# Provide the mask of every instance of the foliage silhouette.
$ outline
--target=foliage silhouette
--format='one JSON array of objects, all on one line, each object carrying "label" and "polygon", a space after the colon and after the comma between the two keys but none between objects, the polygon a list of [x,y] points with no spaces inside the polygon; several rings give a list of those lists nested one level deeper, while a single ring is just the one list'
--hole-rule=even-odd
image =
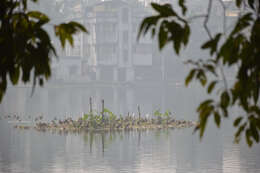
[{"label": "foliage silhouette", "polygon": [[[244,9],[230,33],[226,34],[226,31],[220,32],[213,37],[207,23],[210,19],[210,15],[212,8],[213,0],[208,0],[207,15],[197,16],[205,18],[201,28],[205,30],[209,38],[201,47],[201,49],[209,51],[210,57],[205,60],[188,60],[187,63],[193,65],[184,83],[188,86],[193,79],[199,81],[201,85],[207,89],[208,95],[215,91],[221,91],[216,93],[218,97],[214,99],[205,100],[198,106],[197,111],[199,115],[199,125],[194,129],[200,131],[200,138],[203,136],[206,126],[208,118],[213,116],[217,127],[220,127],[222,118],[230,116],[228,109],[237,105],[242,108],[244,115],[238,116],[234,122],[234,126],[238,129],[235,135],[235,141],[238,143],[242,133],[244,133],[248,145],[252,146],[253,142],[259,142],[260,118],[259,93],[260,83],[260,6],[258,0],[235,0],[236,9]],[[190,38],[190,26],[186,13],[188,9],[185,4],[185,0],[179,0],[179,5],[182,13],[178,14],[170,4],[165,4],[161,5],[156,3],[151,3],[152,7],[157,13],[144,19],[140,27],[138,37],[147,34],[150,30],[153,37],[157,35],[160,50],[167,44],[172,42],[176,54],[180,53],[181,48],[185,47],[188,43]],[[236,66],[238,70],[235,75],[233,86],[228,87],[226,77],[223,70],[224,65],[230,68]],[[226,6],[222,0],[214,0],[222,5],[225,16]]]},{"label": "foliage silhouette", "polygon": [[[17,85],[20,79],[25,83],[26,83],[33,79],[33,87],[38,83],[41,87],[50,76],[51,72],[50,63],[53,56],[56,56],[56,51],[47,32],[46,27],[50,21],[49,17],[39,11],[31,11],[27,9],[28,4],[28,0],[1,0],[0,3],[0,72],[0,101],[1,101],[6,90],[8,82],[8,76],[13,85]],[[63,49],[67,40],[73,47],[73,35],[81,31],[87,33],[87,30],[79,23],[71,21],[71,22],[54,25],[55,35],[59,38]],[[31,0],[33,3],[37,2],[37,0]]]}]

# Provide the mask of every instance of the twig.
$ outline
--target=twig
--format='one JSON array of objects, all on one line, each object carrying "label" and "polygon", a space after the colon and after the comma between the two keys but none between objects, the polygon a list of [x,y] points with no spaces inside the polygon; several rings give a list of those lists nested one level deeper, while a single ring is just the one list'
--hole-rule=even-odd
[{"label": "twig", "polygon": [[[222,0],[218,0],[221,5],[223,9],[224,14],[223,17],[223,33],[226,38],[226,7],[223,1]],[[219,63],[219,66],[222,78],[224,82],[224,85],[226,90],[228,89],[228,85],[227,82],[223,68],[222,62],[220,65]]]},{"label": "twig", "polygon": [[205,29],[207,33],[211,40],[212,38],[212,36],[209,29],[207,25],[209,20],[212,6],[212,0],[209,0],[209,2],[207,10],[207,15],[205,17],[204,24],[203,22],[204,29]]},{"label": "twig", "polygon": [[203,18],[207,17],[207,14],[200,14],[202,15],[197,15],[189,17],[187,20],[189,22],[190,22],[195,19],[199,18]]}]

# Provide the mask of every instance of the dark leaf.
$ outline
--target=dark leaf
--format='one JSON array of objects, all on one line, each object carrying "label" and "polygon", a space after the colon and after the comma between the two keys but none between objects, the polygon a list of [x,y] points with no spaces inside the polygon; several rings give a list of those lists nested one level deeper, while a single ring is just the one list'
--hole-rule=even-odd
[{"label": "dark leaf", "polygon": [[246,126],[246,122],[242,125],[241,125],[235,135],[235,138],[239,138],[239,137],[241,133],[242,132],[243,132]]},{"label": "dark leaf", "polygon": [[185,24],[184,28],[183,41],[184,45],[186,46],[188,44],[190,33],[190,28],[188,24]]},{"label": "dark leaf", "polygon": [[203,70],[199,70],[196,77],[200,82],[202,86],[205,86],[207,82],[207,78],[204,71]]},{"label": "dark leaf", "polygon": [[236,128],[238,126],[243,118],[244,117],[238,117],[234,122],[233,126],[234,125]]},{"label": "dark leaf", "polygon": [[38,19],[42,21],[47,21],[46,24],[49,20],[48,16],[38,11],[31,11],[27,13],[28,16],[34,18]]},{"label": "dark leaf", "polygon": [[73,21],[69,22],[68,25],[70,25],[76,29],[78,31],[79,31],[83,32],[88,33],[87,29],[81,24],[77,22]]},{"label": "dark leaf", "polygon": [[140,39],[140,37],[143,33],[144,36],[148,31],[150,29],[154,30],[155,33],[155,28],[151,28],[157,25],[158,20],[162,17],[158,15],[157,16],[153,16],[147,17],[143,20],[140,26],[137,38]]},{"label": "dark leaf", "polygon": [[212,112],[213,110],[213,106],[205,105],[207,106],[203,106],[203,108],[200,112],[200,116],[199,114],[200,118],[200,139],[202,139],[206,126],[207,122],[207,120],[209,116]]},{"label": "dark leaf", "polygon": [[259,82],[257,86],[255,86],[255,88],[253,90],[253,96],[255,104],[257,104],[259,96],[259,88],[260,90],[259,86]]},{"label": "dark leaf", "polygon": [[247,129],[245,134],[247,143],[249,147],[251,147],[253,142],[252,143],[251,136],[251,131],[248,129]]},{"label": "dark leaf", "polygon": [[182,9],[182,14],[185,15],[187,10],[186,6],[185,5],[185,0],[179,0],[179,5]]},{"label": "dark leaf", "polygon": [[154,9],[163,17],[175,16],[177,15],[173,10],[170,4],[165,4],[161,5],[156,3],[151,3],[152,8]]},{"label": "dark leaf", "polygon": [[16,85],[18,82],[20,74],[20,69],[19,68],[15,68],[12,73],[11,71],[10,74],[10,78],[13,85]]},{"label": "dark leaf", "polygon": [[208,89],[208,93],[211,93],[213,90],[218,81],[213,81],[209,84]]},{"label": "dark leaf", "polygon": [[161,24],[158,36],[159,44],[159,49],[161,49],[166,45],[168,37],[167,34],[168,36],[168,32],[166,31],[165,30],[165,25],[163,24]]},{"label": "dark leaf", "polygon": [[72,21],[73,22],[65,23],[61,23],[60,25],[56,25],[54,28],[55,28],[55,32],[56,36],[58,36],[60,40],[61,44],[64,49],[66,41],[66,40],[69,41],[69,42],[72,47],[74,42],[73,39],[73,35],[79,32],[86,32],[87,34],[87,31],[84,26],[76,22]]},{"label": "dark leaf", "polygon": [[222,108],[224,108],[228,107],[228,106],[230,102],[230,97],[227,91],[224,91],[221,95],[221,103],[220,103]]},{"label": "dark leaf", "polygon": [[213,102],[213,100],[212,99],[208,99],[208,100],[203,101],[199,106],[197,109],[197,112],[199,112],[207,107],[209,107],[209,104],[210,106]]},{"label": "dark leaf", "polygon": [[256,142],[259,142],[259,135],[255,125],[255,122],[254,122],[250,124],[250,130],[253,138],[254,138]]},{"label": "dark leaf", "polygon": [[250,26],[250,22],[253,20],[252,15],[252,13],[247,13],[241,17],[237,22],[236,25],[231,33],[231,36],[243,30],[247,27]]},{"label": "dark leaf", "polygon": [[217,47],[220,37],[221,39],[221,34],[220,33],[216,35],[215,38],[212,39],[203,44],[201,48],[204,49],[208,49],[209,47],[210,51],[210,53],[212,56],[214,52],[215,53],[217,51]]},{"label": "dark leaf", "polygon": [[248,3],[252,10],[253,9],[254,10],[255,9],[254,4],[255,6],[255,0],[248,0]]},{"label": "dark leaf", "polygon": [[186,76],[185,85],[188,86],[189,84],[192,80],[193,79],[196,72],[196,69],[192,69],[189,73],[187,77]]},{"label": "dark leaf", "polygon": [[241,6],[242,0],[236,0],[236,6],[239,7]]},{"label": "dark leaf", "polygon": [[214,112],[214,116],[215,122],[218,128],[220,127],[221,118],[218,112]]}]

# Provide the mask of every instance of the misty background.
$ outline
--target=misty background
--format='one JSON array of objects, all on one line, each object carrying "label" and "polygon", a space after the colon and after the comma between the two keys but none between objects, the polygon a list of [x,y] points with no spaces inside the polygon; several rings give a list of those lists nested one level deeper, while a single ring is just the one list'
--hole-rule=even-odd
[{"label": "misty background", "polygon": [[[171,0],[47,0],[42,0],[36,4],[31,4],[30,8],[45,12],[52,20],[52,24],[74,20],[81,23],[87,28],[89,34],[79,33],[74,39],[74,48],[67,45],[63,51],[58,41],[54,36],[50,28],[49,33],[57,50],[58,58],[53,58],[52,65],[52,77],[42,88],[37,86],[32,96],[32,84],[25,84],[21,83],[15,87],[10,85],[0,105],[0,115],[15,114],[25,118],[29,116],[36,117],[43,114],[45,120],[71,118],[76,119],[89,111],[89,98],[93,97],[93,108],[101,112],[101,100],[104,99],[106,108],[118,115],[137,114],[137,106],[140,106],[142,116],[152,115],[155,110],[159,109],[163,112],[167,110],[171,111],[176,119],[197,120],[196,108],[201,101],[209,97],[196,81],[187,88],[183,84],[190,67],[182,63],[189,59],[203,59],[209,56],[208,51],[201,51],[200,46],[207,38],[206,32],[202,28],[203,18],[197,18],[191,21],[191,35],[190,42],[179,58],[175,53],[171,43],[160,52],[158,47],[157,38],[152,39],[149,33],[137,41],[137,36],[141,22],[145,17],[155,13],[150,6],[150,2],[169,3],[178,8],[177,1]],[[202,142],[200,142],[198,134],[192,135],[193,129],[134,132],[109,134],[102,135],[98,134],[51,134],[32,131],[17,131],[4,122],[0,121],[0,172],[85,172],[139,172],[237,172],[260,172],[259,164],[260,154],[259,145],[255,145],[252,149],[248,149],[243,140],[239,145],[233,143],[234,128],[231,119],[222,123],[221,130],[217,129],[213,121],[209,122]],[[214,2],[214,7],[209,25],[213,33],[233,27],[239,12],[235,10],[232,0],[222,0],[229,6],[225,15],[228,23],[223,27],[223,11],[219,3]],[[188,16],[198,16],[206,13],[207,3],[203,0],[187,1],[188,10]],[[231,84],[232,71],[237,69],[225,69],[227,78]],[[239,112],[234,109],[233,114]]]}]

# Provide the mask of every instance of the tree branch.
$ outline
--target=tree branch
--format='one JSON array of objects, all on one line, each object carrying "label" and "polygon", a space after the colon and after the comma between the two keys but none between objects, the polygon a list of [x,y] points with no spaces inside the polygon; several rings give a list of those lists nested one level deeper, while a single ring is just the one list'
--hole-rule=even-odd
[{"label": "tree branch", "polygon": [[[224,15],[223,16],[223,33],[226,39],[226,7],[222,0],[218,0],[221,5],[222,6]],[[221,74],[224,84],[226,90],[228,89],[228,85],[225,75],[223,68],[223,64],[221,64],[223,63],[219,64],[219,66]]]},{"label": "tree branch", "polygon": [[211,40],[212,38],[212,36],[210,31],[207,25],[209,20],[212,6],[212,0],[209,0],[207,11],[207,15],[205,17],[204,24],[203,22],[204,29],[205,29],[207,33]]},{"label": "tree branch", "polygon": [[223,16],[223,33],[225,37],[226,35],[226,7],[223,1],[222,0],[218,0],[221,5],[222,6],[224,15]]}]

